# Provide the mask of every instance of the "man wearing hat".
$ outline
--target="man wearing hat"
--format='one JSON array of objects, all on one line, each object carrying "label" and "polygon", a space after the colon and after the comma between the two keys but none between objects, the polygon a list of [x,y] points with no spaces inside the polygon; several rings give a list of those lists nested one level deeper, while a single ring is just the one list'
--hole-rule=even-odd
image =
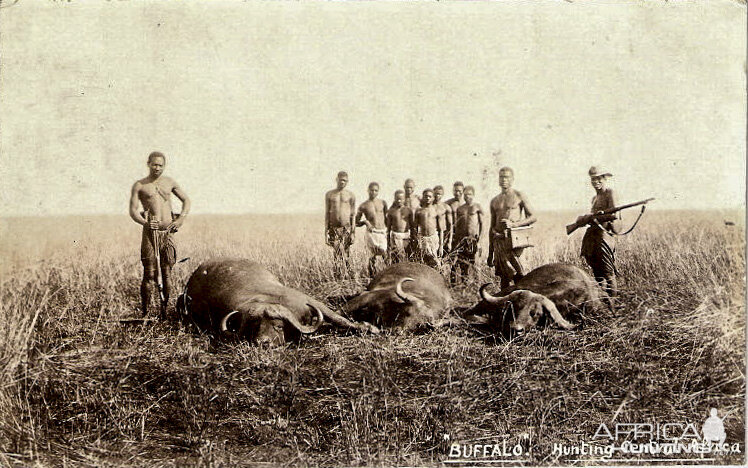
[{"label": "man wearing hat", "polygon": [[606,186],[607,178],[612,177],[611,173],[598,166],[592,166],[588,172],[592,186],[597,193],[592,199],[591,214],[581,216],[576,220],[581,224],[589,224],[582,241],[581,255],[592,269],[594,277],[611,298],[615,297],[617,290],[615,259],[615,235],[618,231],[617,214],[591,216],[616,206],[614,191]]}]

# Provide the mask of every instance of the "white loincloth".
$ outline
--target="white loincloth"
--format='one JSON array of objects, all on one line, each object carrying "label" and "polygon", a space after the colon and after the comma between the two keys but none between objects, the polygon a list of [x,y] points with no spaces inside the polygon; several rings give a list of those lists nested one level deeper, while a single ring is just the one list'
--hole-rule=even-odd
[{"label": "white loincloth", "polygon": [[367,246],[373,254],[385,254],[387,250],[387,234],[385,229],[379,229],[373,228],[370,230],[367,229],[366,234],[366,242]]},{"label": "white loincloth", "polygon": [[438,233],[431,236],[422,236],[420,239],[419,245],[422,253],[425,255],[430,255],[437,259],[441,256],[439,255],[440,247],[439,237]]},{"label": "white loincloth", "polygon": [[400,252],[404,252],[408,246],[410,242],[410,231],[402,232],[390,231],[390,238],[393,250]]}]

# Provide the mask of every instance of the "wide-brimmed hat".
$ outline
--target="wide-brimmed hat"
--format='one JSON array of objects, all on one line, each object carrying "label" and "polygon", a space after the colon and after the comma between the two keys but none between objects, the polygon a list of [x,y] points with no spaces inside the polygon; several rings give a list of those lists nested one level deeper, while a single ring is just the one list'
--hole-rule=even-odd
[{"label": "wide-brimmed hat", "polygon": [[603,168],[599,166],[591,166],[588,172],[590,178],[595,177],[612,177],[612,173],[608,172]]}]

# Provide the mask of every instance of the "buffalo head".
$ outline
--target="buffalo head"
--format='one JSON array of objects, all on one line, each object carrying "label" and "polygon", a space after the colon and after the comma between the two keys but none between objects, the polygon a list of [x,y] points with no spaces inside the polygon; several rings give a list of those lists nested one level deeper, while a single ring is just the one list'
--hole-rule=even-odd
[{"label": "buffalo head", "polygon": [[399,278],[394,287],[365,291],[346,305],[345,310],[359,320],[373,324],[378,327],[390,328],[395,334],[410,330],[417,330],[434,321],[435,313],[433,306],[414,294],[404,291],[403,285],[415,281],[412,277]]},{"label": "buffalo head", "polygon": [[478,305],[489,318],[485,318],[474,315],[468,319],[475,323],[489,323],[505,331],[508,329],[512,332],[520,332],[528,330],[544,322],[548,316],[563,329],[574,329],[576,325],[566,320],[559,311],[554,303],[544,295],[521,289],[515,290],[504,296],[494,296],[487,292],[488,283],[480,287],[479,294],[483,303]]},{"label": "buffalo head", "polygon": [[310,325],[302,324],[296,315],[283,305],[257,302],[248,305],[240,310],[231,311],[221,319],[219,329],[224,336],[234,339],[245,339],[257,345],[281,345],[287,342],[298,340],[300,334],[309,334],[315,332],[324,322],[323,314],[311,304],[307,304],[314,317],[314,323]]}]

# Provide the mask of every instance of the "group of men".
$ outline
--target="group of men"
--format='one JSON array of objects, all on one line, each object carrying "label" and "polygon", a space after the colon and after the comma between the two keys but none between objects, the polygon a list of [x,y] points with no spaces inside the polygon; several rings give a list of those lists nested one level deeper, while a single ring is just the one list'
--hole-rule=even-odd
[{"label": "group of men", "polygon": [[[453,198],[443,202],[444,190],[442,186],[424,189],[421,196],[415,194],[415,183],[411,178],[405,181],[403,189],[395,192],[392,207],[378,197],[380,188],[376,181],[368,185],[368,199],[357,208],[355,197],[347,188],[349,175],[342,171],[337,174],[337,187],[325,194],[325,241],[335,249],[336,268],[341,276],[350,272],[349,250],[355,239],[355,227],[365,227],[366,242],[371,254],[368,273],[374,275],[379,257],[387,263],[409,260],[422,262],[438,268],[445,263],[450,265],[450,279],[454,282],[464,278],[475,263],[479,241],[484,231],[483,210],[475,200],[475,188],[458,181],[453,184]],[[148,176],[137,181],[132,187],[129,208],[130,217],[142,227],[141,252],[143,275],[140,291],[143,316],[147,316],[155,291],[160,293],[160,315],[165,317],[167,305],[173,296],[172,271],[177,255],[172,236],[182,225],[191,208],[190,198],[175,180],[163,174],[167,159],[161,152],[152,152],[147,158]],[[503,289],[521,278],[525,271],[521,258],[524,248],[512,245],[511,234],[513,229],[530,226],[537,221],[527,196],[513,188],[514,170],[505,166],[499,172],[500,193],[490,201],[490,212],[488,265],[494,269]],[[582,255],[590,266],[596,279],[612,297],[616,292],[615,244],[614,237],[617,231],[616,215],[599,215],[602,211],[615,206],[614,192],[605,186],[609,173],[592,166],[588,173],[596,194],[593,198],[591,214],[579,217],[576,222],[589,225],[582,243]],[[181,200],[182,208],[179,214],[172,213],[171,194]]]},{"label": "group of men", "polygon": [[[392,206],[388,208],[387,203],[378,197],[380,188],[378,182],[371,182],[368,187],[368,199],[356,209],[355,197],[346,187],[350,177],[343,170],[336,175],[337,187],[325,195],[326,208],[325,227],[326,243],[335,249],[336,269],[343,274],[350,269],[349,250],[355,239],[355,227],[365,227],[366,244],[370,252],[369,273],[373,276],[379,257],[387,264],[406,260],[420,261],[439,269],[445,262],[450,265],[450,280],[457,283],[468,274],[476,259],[479,241],[484,231],[484,212],[479,203],[475,202],[475,188],[458,181],[453,184],[453,198],[443,201],[444,189],[441,185],[425,189],[420,196],[415,193],[415,182],[410,178],[405,180],[402,190],[395,191]],[[500,192],[490,203],[489,247],[488,264],[494,268],[503,288],[520,278],[525,272],[520,259],[524,248],[511,246],[509,229],[533,225],[537,220],[526,196],[513,188],[514,170],[505,166],[499,173]]]}]

